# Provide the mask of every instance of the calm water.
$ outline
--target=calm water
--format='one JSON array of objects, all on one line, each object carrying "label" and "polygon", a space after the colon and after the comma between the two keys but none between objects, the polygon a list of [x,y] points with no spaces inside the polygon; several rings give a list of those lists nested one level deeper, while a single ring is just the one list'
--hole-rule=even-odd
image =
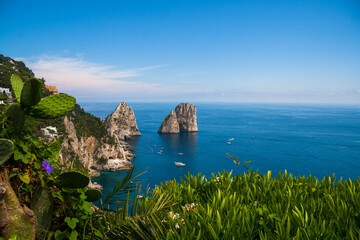
[{"label": "calm water", "polygon": [[[193,174],[202,173],[209,177],[214,173],[224,170],[232,170],[236,173],[244,172],[244,168],[235,165],[230,159],[226,157],[226,153],[236,154],[243,161],[252,160],[251,167],[265,173],[270,170],[275,174],[285,169],[295,175],[311,175],[321,178],[334,172],[338,180],[340,177],[355,179],[360,176],[360,107],[352,106],[322,106],[239,104],[196,104],[199,132],[168,135],[160,135],[157,131],[164,117],[175,108],[176,103],[163,104],[145,103],[129,103],[135,113],[139,130],[143,135],[135,138],[130,142],[136,149],[134,162],[138,171],[147,168],[147,173],[142,177],[151,187],[167,180],[178,179],[189,172]],[[82,107],[87,111],[99,117],[104,118],[113,111],[119,103],[81,103]],[[106,188],[111,188],[122,173],[114,172],[103,174],[101,178],[96,180]],[[184,168],[175,167],[174,161],[179,161],[186,164]],[[234,138],[231,145],[226,144],[229,138]],[[161,156],[156,152],[163,148]]]}]

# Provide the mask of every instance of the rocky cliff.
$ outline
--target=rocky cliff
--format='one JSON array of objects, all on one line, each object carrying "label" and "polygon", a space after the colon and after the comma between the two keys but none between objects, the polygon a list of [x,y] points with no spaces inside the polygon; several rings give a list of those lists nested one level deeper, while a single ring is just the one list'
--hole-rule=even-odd
[{"label": "rocky cliff", "polygon": [[[131,164],[130,160],[135,156],[129,151],[129,146],[126,142],[108,143],[103,142],[102,139],[98,139],[93,136],[84,136],[78,137],[73,121],[74,120],[67,116],[63,119],[67,134],[65,135],[61,145],[60,158],[64,163],[68,163],[72,160],[78,160],[87,169],[100,171],[121,170],[125,165],[127,169]],[[115,161],[119,162],[117,164],[111,163]],[[113,166],[119,166],[117,168]]]},{"label": "rocky cliff", "polygon": [[114,112],[108,116],[105,120],[107,126],[107,130],[111,136],[112,136],[118,141],[125,140],[132,137],[133,136],[140,136],[141,134],[139,131],[134,113],[131,107],[128,106],[127,103],[123,102],[122,103],[118,105]]},{"label": "rocky cliff", "polygon": [[171,111],[169,115],[165,117],[159,129],[158,130],[159,133],[168,133],[191,132],[197,132],[198,130],[197,124],[196,109],[195,105],[190,103],[181,103],[176,106],[175,110]]},{"label": "rocky cliff", "polygon": [[111,114],[103,121],[89,113],[87,113],[77,105],[72,112],[65,117],[63,121],[63,128],[65,132],[61,145],[60,158],[64,163],[69,163],[73,160],[78,160],[87,169],[95,173],[98,171],[113,171],[127,169],[132,166],[130,161],[135,155],[131,153],[131,146],[123,140],[134,135],[141,135],[137,127],[135,116],[131,108],[125,103],[121,103],[116,109],[114,113]]},{"label": "rocky cliff", "polygon": [[179,123],[177,119],[176,112],[173,110],[165,117],[158,131],[158,132],[163,133],[179,133],[180,131]]}]

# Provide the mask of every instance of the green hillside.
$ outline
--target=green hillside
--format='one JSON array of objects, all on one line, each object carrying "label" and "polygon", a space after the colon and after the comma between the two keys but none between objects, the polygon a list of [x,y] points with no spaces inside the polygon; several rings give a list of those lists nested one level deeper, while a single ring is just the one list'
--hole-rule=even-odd
[{"label": "green hillside", "polygon": [[30,78],[35,77],[34,73],[28,68],[26,66],[22,61],[17,61],[9,57],[5,57],[4,55],[0,54],[0,87],[10,88],[12,91],[10,80],[10,78],[12,74],[17,74],[24,82]]}]

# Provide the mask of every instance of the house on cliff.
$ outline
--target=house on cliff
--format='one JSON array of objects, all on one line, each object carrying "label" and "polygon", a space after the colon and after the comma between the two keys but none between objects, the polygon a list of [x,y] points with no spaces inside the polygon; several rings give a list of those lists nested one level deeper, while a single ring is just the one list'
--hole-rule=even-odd
[{"label": "house on cliff", "polygon": [[56,86],[45,85],[45,88],[49,90],[52,94],[56,95],[60,93],[58,91],[56,87]]}]

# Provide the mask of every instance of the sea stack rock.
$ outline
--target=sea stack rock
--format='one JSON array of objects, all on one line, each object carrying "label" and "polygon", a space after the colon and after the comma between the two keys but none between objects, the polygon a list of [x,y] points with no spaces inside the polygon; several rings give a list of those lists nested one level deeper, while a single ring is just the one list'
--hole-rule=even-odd
[{"label": "sea stack rock", "polygon": [[176,106],[175,110],[171,111],[169,115],[165,117],[158,131],[160,133],[168,133],[191,132],[196,132],[198,131],[196,114],[196,108],[194,104],[188,103],[180,103],[180,104]]},{"label": "sea stack rock", "polygon": [[107,116],[105,120],[107,125],[108,132],[118,140],[124,140],[131,137],[132,136],[138,136],[142,134],[139,131],[134,113],[131,107],[128,106],[127,103],[123,102],[119,104],[113,113]]},{"label": "sea stack rock", "polygon": [[180,129],[176,114],[177,113],[173,110],[165,117],[158,131],[160,133],[179,133],[180,131]]}]

